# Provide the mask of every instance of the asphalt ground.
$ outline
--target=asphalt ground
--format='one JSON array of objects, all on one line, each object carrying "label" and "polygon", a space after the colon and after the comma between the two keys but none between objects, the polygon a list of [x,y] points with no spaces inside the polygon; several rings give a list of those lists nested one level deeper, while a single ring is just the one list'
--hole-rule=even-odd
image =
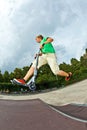
[{"label": "asphalt ground", "polygon": [[[56,110],[50,107],[49,105],[38,99],[33,99],[35,100],[31,100],[23,101],[25,100],[17,101],[19,100],[14,101],[10,100],[0,100],[0,130],[87,130],[87,119],[85,123],[83,120],[76,120],[75,118],[71,118],[66,115],[62,114],[64,113],[59,113],[62,111],[56,111],[59,109],[56,109]],[[87,112],[87,109],[86,110]]]},{"label": "asphalt ground", "polygon": [[52,91],[35,94],[27,95],[0,95],[0,130],[66,130],[87,130],[87,80],[84,80],[84,81],[77,83],[61,89]]}]

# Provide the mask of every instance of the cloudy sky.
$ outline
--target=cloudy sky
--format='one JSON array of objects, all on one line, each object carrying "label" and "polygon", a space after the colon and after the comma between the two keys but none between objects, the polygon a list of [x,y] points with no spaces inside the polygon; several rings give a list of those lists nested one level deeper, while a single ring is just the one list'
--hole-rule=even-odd
[{"label": "cloudy sky", "polygon": [[87,1],[85,0],[36,0],[38,1],[32,0],[0,0],[0,69],[3,73],[6,69],[7,70],[11,72],[12,71],[17,67],[22,67],[30,64],[33,60],[34,55],[38,50],[39,45],[35,42],[35,36],[39,34],[43,34],[45,36],[49,36],[54,38],[54,40],[53,44],[56,50],[59,64],[60,63],[64,62],[69,63],[71,58],[75,58],[79,59],[80,56],[84,53],[85,49],[87,46]]}]

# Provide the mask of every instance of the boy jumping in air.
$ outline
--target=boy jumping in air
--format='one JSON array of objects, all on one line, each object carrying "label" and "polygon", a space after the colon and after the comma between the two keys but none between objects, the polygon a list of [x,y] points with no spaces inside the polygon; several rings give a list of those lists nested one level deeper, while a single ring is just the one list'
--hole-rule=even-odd
[{"label": "boy jumping in air", "polygon": [[[51,69],[54,74],[55,75],[64,76],[66,81],[70,80],[70,79],[72,75],[72,73],[70,72],[68,73],[62,70],[59,70],[59,67],[57,63],[57,59],[56,57],[55,50],[52,44],[53,40],[52,38],[48,37],[47,38],[42,36],[43,35],[38,35],[36,38],[36,42],[40,44],[41,53],[39,57],[38,66],[37,68],[39,69],[42,65],[48,64],[49,65]],[[19,83],[23,85],[25,85],[28,79],[34,74],[34,70],[36,65],[36,61],[35,59],[32,65],[27,73],[23,79],[13,79],[18,83]]]}]

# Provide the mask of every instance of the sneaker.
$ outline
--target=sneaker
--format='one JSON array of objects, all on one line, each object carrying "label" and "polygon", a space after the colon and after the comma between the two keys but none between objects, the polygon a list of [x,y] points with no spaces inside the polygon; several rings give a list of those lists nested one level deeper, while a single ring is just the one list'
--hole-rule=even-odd
[{"label": "sneaker", "polygon": [[26,83],[24,79],[14,79],[15,82],[19,84],[25,85]]},{"label": "sneaker", "polygon": [[72,73],[71,72],[67,73],[69,74],[69,76],[64,78],[66,79],[64,80],[69,81],[72,75]]}]

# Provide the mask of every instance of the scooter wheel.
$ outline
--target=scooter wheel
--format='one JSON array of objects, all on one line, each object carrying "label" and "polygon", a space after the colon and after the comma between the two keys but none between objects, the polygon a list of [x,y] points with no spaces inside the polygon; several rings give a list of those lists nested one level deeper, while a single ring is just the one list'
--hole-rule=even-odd
[{"label": "scooter wheel", "polygon": [[30,82],[29,87],[29,88],[31,91],[35,91],[36,90],[36,86],[34,82]]}]

